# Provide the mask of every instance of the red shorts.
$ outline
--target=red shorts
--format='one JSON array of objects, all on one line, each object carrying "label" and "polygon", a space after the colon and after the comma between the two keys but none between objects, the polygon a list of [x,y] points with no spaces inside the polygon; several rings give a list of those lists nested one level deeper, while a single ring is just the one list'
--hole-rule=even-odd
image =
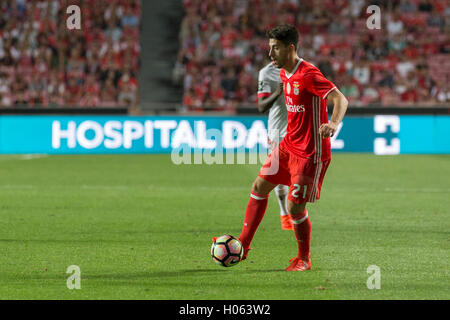
[{"label": "red shorts", "polygon": [[289,186],[289,194],[288,199],[297,204],[302,204],[308,202],[315,202],[315,200],[320,199],[320,192],[324,177],[329,164],[331,160],[315,163],[313,159],[307,159],[294,156],[279,146],[268,156],[265,163],[259,173],[259,177],[274,184],[281,184]]}]

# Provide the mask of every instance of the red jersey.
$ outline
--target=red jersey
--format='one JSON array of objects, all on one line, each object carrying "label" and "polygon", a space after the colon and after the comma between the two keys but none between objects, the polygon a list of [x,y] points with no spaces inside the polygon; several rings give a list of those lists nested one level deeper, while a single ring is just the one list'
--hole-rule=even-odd
[{"label": "red jersey", "polygon": [[282,68],[280,75],[284,85],[284,91],[286,107],[288,112],[288,118],[287,133],[281,143],[286,150],[295,156],[314,160],[314,163],[329,160],[331,156],[331,149],[330,138],[326,138],[322,139],[319,135],[319,129],[322,123],[328,123],[328,118],[326,98],[336,87],[334,84],[325,78],[318,68],[300,58],[300,60],[290,75]]}]

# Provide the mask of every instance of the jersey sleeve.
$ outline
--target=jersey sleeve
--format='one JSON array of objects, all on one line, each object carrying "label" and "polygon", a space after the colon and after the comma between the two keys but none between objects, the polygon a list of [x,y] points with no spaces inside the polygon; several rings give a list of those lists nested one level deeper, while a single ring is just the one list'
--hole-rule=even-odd
[{"label": "jersey sleeve", "polygon": [[337,88],[332,82],[327,79],[318,71],[314,71],[306,75],[304,79],[304,83],[305,89],[313,94],[322,98],[322,99],[326,99],[329,93]]},{"label": "jersey sleeve", "polygon": [[270,84],[266,76],[266,72],[263,71],[265,70],[261,70],[259,73],[258,78],[258,89],[257,94],[258,98],[265,98],[271,95],[271,89]]}]

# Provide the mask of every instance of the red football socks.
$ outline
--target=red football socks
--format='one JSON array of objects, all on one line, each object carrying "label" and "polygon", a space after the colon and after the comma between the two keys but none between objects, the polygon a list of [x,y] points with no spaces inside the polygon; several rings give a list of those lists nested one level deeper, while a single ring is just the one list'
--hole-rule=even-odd
[{"label": "red football socks", "polygon": [[291,215],[292,219],[295,236],[298,244],[298,249],[299,249],[297,257],[305,261],[310,261],[310,250],[311,228],[311,224],[306,208],[303,213],[298,215]]},{"label": "red football socks", "polygon": [[243,228],[239,239],[243,245],[244,248],[248,249],[256,231],[258,227],[264,216],[267,207],[268,201],[268,195],[260,195],[254,192],[252,192],[246,209]]}]

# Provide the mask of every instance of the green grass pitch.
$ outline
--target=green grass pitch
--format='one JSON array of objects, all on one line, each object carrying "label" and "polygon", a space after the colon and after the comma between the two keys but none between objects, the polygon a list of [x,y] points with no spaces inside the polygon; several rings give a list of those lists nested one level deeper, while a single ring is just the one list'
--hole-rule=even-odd
[{"label": "green grass pitch", "polygon": [[[278,205],[274,196],[270,197],[266,215],[254,239],[249,259],[231,268],[216,266],[210,256],[211,237],[226,234],[239,235],[251,185],[259,170],[259,165],[173,165],[168,155],[51,156],[47,157],[0,156],[0,299],[311,299],[449,299],[450,159],[448,155],[387,156],[381,157],[365,154],[335,154],[326,176],[320,201],[308,206],[312,224],[312,270],[305,272],[284,272],[289,259],[296,255],[297,246],[292,232],[281,230]],[[81,271],[81,289],[69,290],[66,285],[69,265],[78,265]],[[367,289],[367,269],[371,264],[380,267],[381,288],[372,290]]]}]

